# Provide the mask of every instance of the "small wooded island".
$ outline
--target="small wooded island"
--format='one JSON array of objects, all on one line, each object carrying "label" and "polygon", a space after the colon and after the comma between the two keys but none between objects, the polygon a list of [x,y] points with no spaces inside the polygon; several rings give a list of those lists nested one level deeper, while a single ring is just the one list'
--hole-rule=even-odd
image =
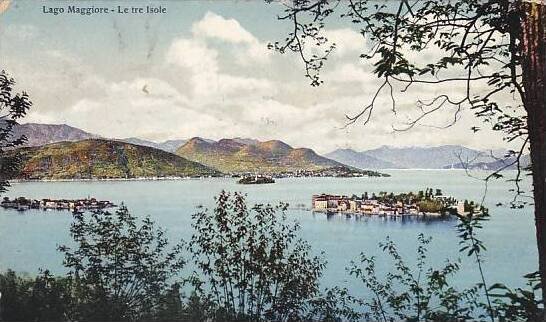
[{"label": "small wooded island", "polygon": [[246,176],[236,181],[240,184],[266,184],[275,183],[275,181],[272,177],[259,175],[255,175],[257,176]]}]

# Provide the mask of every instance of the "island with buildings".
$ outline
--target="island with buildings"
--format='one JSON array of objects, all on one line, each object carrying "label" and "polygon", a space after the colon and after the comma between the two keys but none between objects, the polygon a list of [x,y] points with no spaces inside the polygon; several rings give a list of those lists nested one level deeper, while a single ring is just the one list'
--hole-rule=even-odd
[{"label": "island with buildings", "polygon": [[382,192],[378,194],[366,192],[359,196],[355,195],[349,196],[342,195],[322,194],[312,196],[312,210],[316,212],[353,214],[358,215],[401,216],[419,216],[440,217],[456,215],[465,215],[471,213],[478,213],[484,211],[484,208],[471,201],[459,201],[452,197],[443,195],[442,191],[439,189],[428,188],[423,191],[396,194],[392,193]]},{"label": "island with buildings", "polygon": [[84,199],[31,199],[24,197],[20,197],[13,199],[9,199],[8,197],[4,197],[0,203],[0,207],[7,209],[14,209],[20,211],[24,211],[32,209],[51,210],[67,210],[75,213],[79,213],[90,210],[97,210],[114,207],[117,206],[109,201],[104,201],[89,197]]}]

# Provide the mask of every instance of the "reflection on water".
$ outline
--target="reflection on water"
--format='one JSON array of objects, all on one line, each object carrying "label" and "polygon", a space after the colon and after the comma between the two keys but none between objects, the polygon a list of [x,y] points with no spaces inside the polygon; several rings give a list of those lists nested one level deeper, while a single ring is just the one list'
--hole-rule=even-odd
[{"label": "reflection on water", "polygon": [[370,223],[381,222],[392,222],[404,224],[416,224],[427,225],[443,223],[447,223],[452,224],[457,221],[457,217],[448,215],[436,217],[426,216],[404,215],[400,216],[386,215],[366,215],[351,213],[327,212],[323,212],[311,211],[314,218],[321,216],[325,217],[329,222],[341,220],[353,220],[356,222]]}]

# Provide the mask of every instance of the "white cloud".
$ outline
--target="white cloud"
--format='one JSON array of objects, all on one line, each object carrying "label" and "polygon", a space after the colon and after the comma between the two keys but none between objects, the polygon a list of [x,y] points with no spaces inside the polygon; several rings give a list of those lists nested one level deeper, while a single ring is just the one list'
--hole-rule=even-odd
[{"label": "white cloud", "polygon": [[201,20],[192,25],[192,31],[194,35],[209,38],[215,38],[220,40],[237,44],[242,43],[252,43],[257,42],[257,39],[249,32],[241,26],[237,20],[233,19],[228,19],[209,11],[205,15]]},{"label": "white cloud", "polygon": [[194,39],[204,39],[202,40],[213,39],[218,40],[233,45],[237,62],[242,65],[250,65],[254,63],[268,63],[272,54],[267,48],[267,44],[261,42],[253,35],[239,24],[238,20],[225,18],[215,13],[208,11],[202,19],[193,24],[192,29],[192,34]]},{"label": "white cloud", "polygon": [[[221,72],[220,67],[220,59],[219,50],[212,47],[213,45],[207,43],[205,39],[193,37],[191,38],[179,38],[174,40],[167,51],[166,60],[168,63],[181,68],[188,73],[194,94],[202,100],[207,101],[215,100],[219,98],[223,98],[227,95],[240,95],[244,93],[253,93],[259,95],[264,92],[272,92],[271,81],[264,79],[256,78],[252,76],[240,76],[232,75]],[[222,27],[217,25],[223,22],[230,26],[241,27],[238,23],[234,24],[232,20],[226,20],[219,16],[208,13],[205,18],[196,24],[199,31],[206,30],[205,27],[210,25],[205,22],[213,21],[212,25],[218,27]],[[248,57],[259,56],[259,52],[255,52],[252,46],[248,48],[249,52],[238,55],[237,57],[248,61]],[[233,40],[246,39],[246,37],[234,37],[235,33],[228,32],[222,37]],[[206,33],[207,36],[211,36],[211,32]],[[253,46],[253,39],[251,43]]]},{"label": "white cloud", "polygon": [[273,54],[272,51],[268,49],[266,43],[257,42],[253,42],[255,43],[250,43],[244,52],[240,52],[236,57],[237,61],[240,65],[247,66],[251,66],[255,63],[264,64],[269,63]]},{"label": "white cloud", "polygon": [[357,54],[362,53],[367,49],[366,45],[365,38],[359,33],[352,29],[346,28],[340,29],[324,29],[324,35],[330,43],[335,43],[336,45],[335,54],[342,56],[349,54]]},{"label": "white cloud", "polygon": [[195,109],[187,98],[167,83],[161,80],[152,78],[139,78],[132,81],[125,81],[109,84],[105,95],[89,98],[82,98],[63,114],[63,118],[73,125],[109,137],[121,138],[131,136],[137,136],[162,139],[177,133],[183,134],[183,130],[187,127],[196,126],[208,123],[215,124],[216,120],[206,113],[200,112],[198,105]]},{"label": "white cloud", "polygon": [[329,82],[340,82],[338,83],[355,82],[364,84],[368,84],[371,82],[377,82],[377,78],[371,71],[367,70],[361,66],[357,65],[353,63],[339,63],[331,71],[324,73],[324,79]]},{"label": "white cloud", "polygon": [[200,40],[180,38],[173,41],[166,55],[167,62],[183,67],[188,68],[194,73],[209,73],[213,74],[218,72],[218,63],[217,61],[218,55],[217,51],[208,47],[207,44]]}]

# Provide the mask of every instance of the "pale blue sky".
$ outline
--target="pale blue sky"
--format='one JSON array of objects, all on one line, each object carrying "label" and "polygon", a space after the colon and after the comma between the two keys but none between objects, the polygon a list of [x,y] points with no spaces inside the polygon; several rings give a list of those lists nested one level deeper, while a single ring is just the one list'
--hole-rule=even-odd
[{"label": "pale blue sky", "polygon": [[[280,55],[266,49],[267,42],[284,38],[289,26],[275,18],[282,8],[279,4],[268,5],[259,0],[251,1],[44,1],[14,0],[7,11],[0,15],[0,66],[16,78],[20,86],[30,93],[35,104],[28,121],[48,123],[64,123],[108,137],[140,137],[145,139],[160,140],[200,136],[215,139],[226,137],[251,137],[263,140],[280,139],[292,145],[311,147],[322,153],[341,147],[351,147],[358,150],[385,145],[425,145],[458,144],[481,148],[497,148],[504,144],[497,136],[486,132],[473,135],[469,128],[473,125],[480,125],[469,112],[463,112],[459,124],[446,131],[424,126],[405,133],[393,133],[391,125],[406,121],[414,112],[415,98],[434,94],[429,88],[417,87],[413,92],[400,98],[401,113],[394,117],[390,112],[387,97],[380,101],[372,123],[366,126],[356,125],[343,130],[344,115],[354,113],[367,103],[378,83],[371,71],[370,63],[359,61],[359,54],[367,49],[365,39],[346,22],[332,20],[327,29],[328,37],[337,43],[338,48],[323,71],[325,86],[311,88],[303,75],[303,66],[295,55]],[[42,7],[66,7],[73,4],[82,7],[106,5],[110,8],[117,5],[130,6],[161,5],[167,8],[167,13],[160,15],[124,15],[114,14],[83,16],[75,14],[44,15]],[[443,125],[449,120],[444,114],[428,120],[428,124]],[[456,94],[462,88],[454,87],[449,89]],[[417,59],[431,59],[425,55]]]}]

